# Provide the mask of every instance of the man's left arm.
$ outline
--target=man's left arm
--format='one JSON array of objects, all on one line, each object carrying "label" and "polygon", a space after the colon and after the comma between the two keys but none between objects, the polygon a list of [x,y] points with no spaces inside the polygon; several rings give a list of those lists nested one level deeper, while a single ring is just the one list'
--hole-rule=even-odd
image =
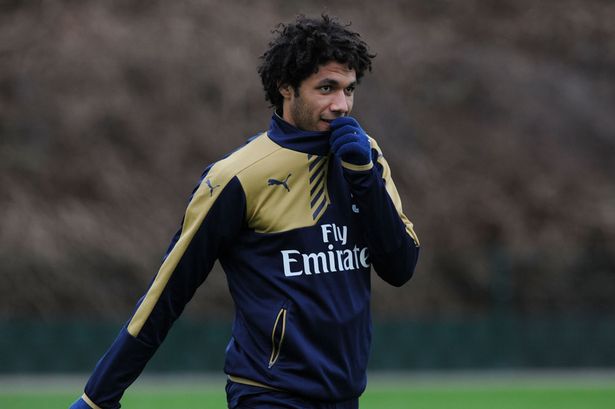
[{"label": "man's left arm", "polygon": [[412,224],[404,214],[400,198],[392,178],[389,166],[375,141],[367,136],[356,120],[350,117],[343,117],[332,121],[331,151],[340,158],[345,178],[349,184],[354,198],[358,204],[362,224],[369,247],[371,261],[378,275],[391,285],[401,286],[412,277],[419,256],[419,241]]}]

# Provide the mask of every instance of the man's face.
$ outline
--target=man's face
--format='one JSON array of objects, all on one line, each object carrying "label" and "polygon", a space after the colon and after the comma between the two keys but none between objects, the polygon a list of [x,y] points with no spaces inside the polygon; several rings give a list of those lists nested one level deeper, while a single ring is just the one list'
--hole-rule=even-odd
[{"label": "man's face", "polygon": [[348,115],[352,111],[354,91],[356,86],[356,74],[354,69],[349,69],[347,65],[332,61],[318,67],[318,71],[302,81],[298,90],[288,87],[281,87],[280,91],[284,98],[283,107],[283,119],[298,128],[307,131],[328,131],[332,120],[339,117]]}]

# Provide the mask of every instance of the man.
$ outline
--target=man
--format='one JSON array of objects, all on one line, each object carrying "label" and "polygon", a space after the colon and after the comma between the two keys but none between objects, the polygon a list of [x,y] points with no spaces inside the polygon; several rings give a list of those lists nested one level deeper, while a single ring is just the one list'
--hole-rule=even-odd
[{"label": "man", "polygon": [[371,70],[371,58],[365,43],[356,34],[325,15],[320,19],[298,18],[294,23],[280,26],[277,37],[264,54],[259,70],[267,98],[275,108],[269,129],[223,159],[209,166],[191,197],[180,231],[176,234],[157,274],[137,306],[134,314],[97,365],[81,397],[71,408],[118,408],[124,390],[137,378],[199,285],[203,282],[217,258],[224,268],[236,311],[224,369],[228,376],[227,395],[229,408],[358,408],[358,398],[366,387],[366,369],[371,337],[370,294],[370,265],[389,284],[401,287],[413,274],[420,246],[410,222],[405,216],[388,166],[378,146],[351,116],[355,88],[366,70]]}]

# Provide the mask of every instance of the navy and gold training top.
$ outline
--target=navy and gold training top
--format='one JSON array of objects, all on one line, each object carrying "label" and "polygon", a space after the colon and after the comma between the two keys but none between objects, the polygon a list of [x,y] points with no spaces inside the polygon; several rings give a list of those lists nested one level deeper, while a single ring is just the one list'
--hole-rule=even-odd
[{"label": "navy and gold training top", "polygon": [[370,293],[370,266],[385,281],[398,287],[412,277],[419,253],[419,242],[410,222],[403,213],[400,199],[387,164],[376,142],[371,138],[372,164],[358,166],[343,162],[329,153],[329,133],[300,131],[274,114],[269,130],[253,138],[244,146],[207,168],[192,196],[179,230],[173,239],[161,266],[132,316],[96,367],[86,386],[83,398],[92,407],[117,408],[124,391],[136,379],[196,290],[203,283],[217,258],[223,267],[236,309],[231,338],[226,350],[225,371],[232,381],[281,390],[323,401],[335,402],[357,398],[366,387],[366,370],[371,338]]}]

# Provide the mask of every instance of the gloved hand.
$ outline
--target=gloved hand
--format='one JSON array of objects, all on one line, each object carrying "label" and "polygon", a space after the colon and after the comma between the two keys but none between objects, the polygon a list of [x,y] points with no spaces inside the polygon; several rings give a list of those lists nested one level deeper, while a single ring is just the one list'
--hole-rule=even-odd
[{"label": "gloved hand", "polygon": [[371,161],[371,147],[367,135],[354,118],[350,117],[339,117],[330,122],[331,130],[331,135],[330,139],[331,151],[343,161],[350,164],[358,166],[370,165]]},{"label": "gloved hand", "polygon": [[69,408],[70,409],[93,409],[81,398],[80,398],[72,404]]}]

